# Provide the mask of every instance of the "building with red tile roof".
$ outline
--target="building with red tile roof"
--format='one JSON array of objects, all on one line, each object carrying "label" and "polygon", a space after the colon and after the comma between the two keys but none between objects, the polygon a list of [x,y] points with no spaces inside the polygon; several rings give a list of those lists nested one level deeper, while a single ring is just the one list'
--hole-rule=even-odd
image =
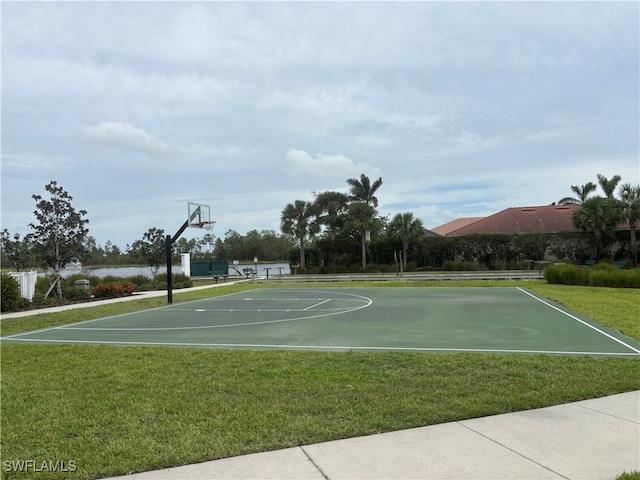
[{"label": "building with red tile roof", "polygon": [[[451,236],[458,236],[472,234],[519,233],[549,233],[575,231],[572,216],[575,211],[581,209],[580,205],[552,205],[550,206],[518,207],[508,208],[495,214],[478,220],[449,231],[444,235]],[[438,227],[432,230],[438,232]]]}]

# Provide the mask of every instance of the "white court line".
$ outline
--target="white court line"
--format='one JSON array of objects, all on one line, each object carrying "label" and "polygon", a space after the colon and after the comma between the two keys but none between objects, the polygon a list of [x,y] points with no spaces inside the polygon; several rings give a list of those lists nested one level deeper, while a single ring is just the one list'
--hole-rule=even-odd
[{"label": "white court line", "polygon": [[58,340],[44,339],[32,340],[21,338],[17,338],[12,341],[54,343],[93,344],[149,346],[172,346],[195,347],[277,349],[298,349],[351,351],[355,350],[362,351],[408,351],[441,352],[512,353],[547,354],[574,355],[628,356],[639,356],[635,353],[624,353],[569,351],[520,350],[498,349],[481,349],[447,348],[409,347],[351,346],[304,345],[232,344],[208,343],[150,342],[122,341],[65,340]]},{"label": "white court line", "polygon": [[[45,332],[53,330],[66,329],[75,325],[79,325],[107,320],[133,315],[139,314],[143,312],[148,312],[171,309],[174,304],[169,304],[164,306],[143,310],[134,311],[121,314],[80,321],[67,324],[50,327],[8,335],[0,338],[0,341],[7,339],[12,339],[19,336]],[[222,298],[247,292],[245,291],[239,291],[213,297],[209,297],[204,299],[193,300],[179,304],[184,305],[206,301],[210,301],[212,299]]]},{"label": "white court line", "polygon": [[[355,302],[361,303],[361,305],[338,310],[320,310],[326,312],[324,313],[307,316],[301,316],[292,318],[236,323],[232,324],[210,325],[191,326],[169,327],[133,327],[129,328],[117,327],[80,327],[72,326],[84,322],[80,322],[66,326],[55,327],[55,329],[72,330],[101,331],[169,331],[210,329],[272,324],[315,319],[335,315],[335,316],[353,312],[368,307],[373,303],[372,299],[361,295],[350,293],[340,292],[339,295],[353,297],[357,300],[349,299]],[[256,310],[248,310],[252,313]],[[33,333],[31,332],[25,332],[23,334]],[[170,309],[174,311],[179,309]],[[294,310],[295,313],[300,312]]]},{"label": "white court line", "polygon": [[303,309],[303,311],[307,311],[313,308],[328,302],[332,299],[327,299],[325,300],[320,302],[316,304],[315,304]]},{"label": "white court line", "polygon": [[571,314],[547,302],[528,292],[520,287],[516,287],[517,289],[538,301],[567,316],[572,319],[577,321],[588,327],[609,338],[632,350],[638,354],[640,354],[640,350],[637,349],[609,334]]}]

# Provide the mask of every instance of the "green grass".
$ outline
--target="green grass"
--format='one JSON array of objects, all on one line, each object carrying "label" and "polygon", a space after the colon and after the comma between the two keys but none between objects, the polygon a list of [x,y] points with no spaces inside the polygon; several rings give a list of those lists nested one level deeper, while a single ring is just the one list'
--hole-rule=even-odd
[{"label": "green grass", "polygon": [[[1,344],[2,374],[1,404],[2,424],[1,460],[74,461],[76,472],[2,472],[3,478],[97,478],[362,435],[547,406],[640,389],[640,362],[636,359],[538,355],[444,354],[405,352],[350,353],[328,352],[227,350],[220,349],[14,344]],[[637,291],[554,285],[537,282],[517,283],[638,339]],[[165,305],[166,298],[157,298],[1,321],[2,335]],[[228,286],[173,295],[175,303],[243,290],[251,286]],[[386,283],[347,284],[346,286],[392,286]],[[312,284],[286,284],[285,288],[318,287]],[[481,285],[512,285],[516,282],[494,282]]]},{"label": "green grass", "polygon": [[[230,456],[539,407],[633,390],[640,388],[640,362],[631,359],[529,355],[382,353],[359,353],[227,350],[177,348],[2,344],[2,388],[2,458],[9,461],[22,459],[74,461],[78,468],[71,478],[91,478],[148,470]],[[32,474],[15,478],[32,478]]]},{"label": "green grass", "polygon": [[621,474],[617,476],[615,480],[640,480],[640,471],[633,470],[633,471],[626,472],[626,471]]}]

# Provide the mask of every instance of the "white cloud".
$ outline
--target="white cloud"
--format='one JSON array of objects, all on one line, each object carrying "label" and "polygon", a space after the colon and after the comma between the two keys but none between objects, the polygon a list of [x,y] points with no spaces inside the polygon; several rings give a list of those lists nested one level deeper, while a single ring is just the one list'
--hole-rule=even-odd
[{"label": "white cloud", "polygon": [[83,131],[84,135],[91,141],[121,148],[127,150],[133,150],[151,156],[156,156],[164,154],[169,151],[169,147],[158,139],[150,135],[143,130],[139,129],[128,123],[120,123],[108,121],[94,126],[86,127]]},{"label": "white cloud", "polygon": [[288,160],[291,166],[291,173],[295,176],[304,176],[309,175],[313,177],[326,178],[344,179],[360,175],[362,173],[372,176],[380,176],[379,169],[363,162],[355,162],[346,156],[339,154],[329,155],[331,154],[317,153],[314,158],[308,153],[302,150],[293,149],[289,149],[286,154]]}]

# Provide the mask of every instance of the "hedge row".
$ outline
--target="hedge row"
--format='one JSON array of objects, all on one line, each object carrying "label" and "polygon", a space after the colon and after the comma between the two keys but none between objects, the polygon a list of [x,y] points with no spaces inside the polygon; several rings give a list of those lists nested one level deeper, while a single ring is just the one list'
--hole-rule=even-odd
[{"label": "hedge row", "polygon": [[640,268],[624,270],[610,264],[604,263],[599,263],[592,267],[577,266],[572,264],[566,265],[549,265],[545,270],[545,278],[549,284],[557,284],[591,286],[621,288],[640,288]]}]

